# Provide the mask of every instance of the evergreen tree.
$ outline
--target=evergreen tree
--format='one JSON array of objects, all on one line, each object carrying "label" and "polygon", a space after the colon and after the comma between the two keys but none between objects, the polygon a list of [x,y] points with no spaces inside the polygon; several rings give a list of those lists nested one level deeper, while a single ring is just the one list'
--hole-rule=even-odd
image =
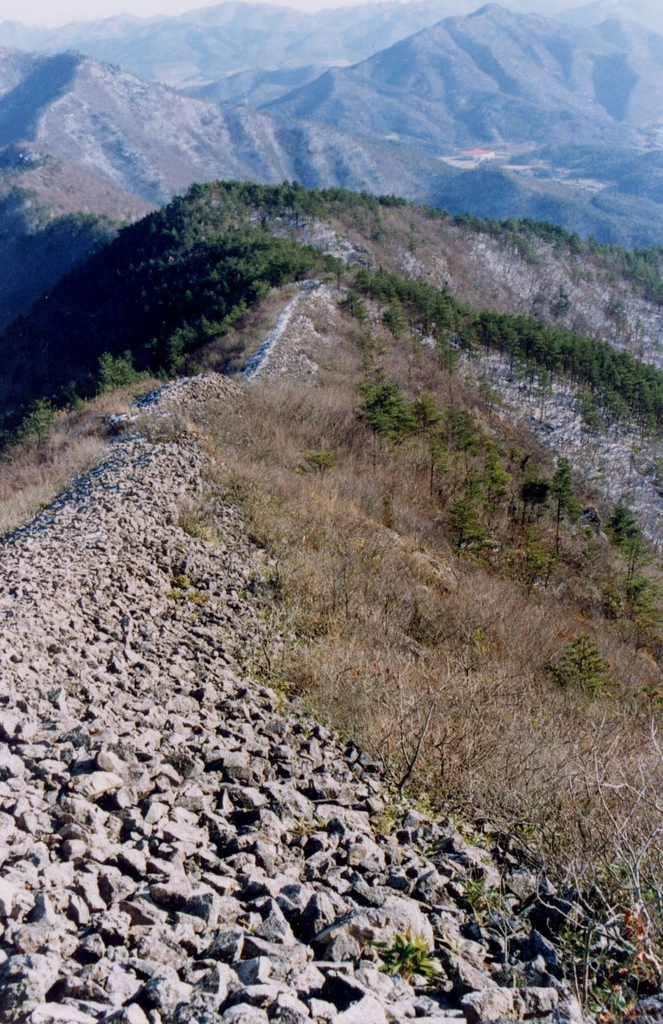
[{"label": "evergreen tree", "polygon": [[460,548],[470,543],[481,542],[486,539],[487,533],[478,516],[473,502],[470,498],[466,497],[456,502],[449,511],[449,526],[454,538],[456,545]]},{"label": "evergreen tree", "polygon": [[104,353],[99,357],[99,367],[97,377],[97,393],[102,394],[130,384],[141,378],[141,374],[136,372],[133,365],[133,357],[131,351],[127,350],[123,355],[114,358],[109,351]]},{"label": "evergreen tree", "polygon": [[336,467],[337,461],[333,453],[327,449],[315,450],[306,449],[302,451],[303,462],[300,466],[300,471],[306,473],[315,472],[322,476],[328,470]]},{"label": "evergreen tree", "polygon": [[545,505],[550,494],[551,484],[549,478],[534,476],[529,476],[523,482],[521,488],[521,498],[523,503],[522,520],[521,525],[524,530],[526,517],[527,509],[539,507]]},{"label": "evergreen tree", "polygon": [[481,431],[472,415],[466,410],[448,409],[446,417],[450,437],[455,446],[464,453],[466,469],[469,462],[469,455],[478,453],[483,445],[483,439]]},{"label": "evergreen tree", "polygon": [[50,428],[55,416],[55,410],[51,402],[45,399],[41,399],[34,402],[18,428],[17,434],[19,441],[31,441],[36,440],[40,446],[49,438]]},{"label": "evergreen tree", "polygon": [[509,474],[503,467],[496,448],[491,444],[488,448],[484,457],[483,472],[480,479],[489,505],[495,505],[498,499],[507,493],[511,479]]},{"label": "evergreen tree", "polygon": [[430,487],[431,493],[433,493],[435,477],[437,475],[438,479],[443,479],[450,471],[447,451],[438,435],[432,432],[428,438],[428,443],[431,460]]},{"label": "evergreen tree", "polygon": [[417,431],[427,445],[430,453],[430,492],[433,493],[434,479],[437,460],[441,468],[445,465],[444,473],[448,471],[448,465],[446,465],[446,455],[438,438],[433,443],[434,432],[441,422],[443,417],[437,406],[434,396],[429,392],[425,392],[412,403],[412,413]]},{"label": "evergreen tree", "polygon": [[422,437],[427,438],[430,432],[438,426],[442,419],[442,414],[439,410],[434,396],[429,392],[423,392],[421,396],[414,401],[412,405],[412,412],[418,431]]},{"label": "evergreen tree", "polygon": [[338,304],[340,310],[346,313],[362,323],[368,321],[368,311],[365,304],[355,290],[349,290],[347,294]]},{"label": "evergreen tree", "polygon": [[651,579],[642,571],[650,561],[648,546],[640,528],[631,511],[625,505],[617,505],[607,524],[607,531],[612,540],[622,551],[626,559],[626,571],[623,577],[627,599],[629,616],[636,626],[637,632],[636,645],[640,646],[650,638],[653,630],[657,629],[663,621],[663,615],[660,604],[662,593],[662,587]]},{"label": "evergreen tree", "polygon": [[633,542],[642,540],[642,533],[629,507],[619,504],[615,508],[607,524],[607,528],[609,535],[615,544],[624,550],[628,548]]},{"label": "evergreen tree", "polygon": [[588,634],[581,634],[578,638],[567,645],[559,661],[556,665],[550,662],[545,662],[545,669],[552,679],[561,687],[569,687],[574,686],[586,691],[593,693],[600,689],[606,678],[607,663],[602,657],[595,643]]},{"label": "evergreen tree", "polygon": [[360,416],[374,434],[388,440],[393,444],[397,445],[416,432],[417,425],[412,412],[412,407],[406,400],[398,384],[394,382],[376,382],[368,381],[361,384],[358,389],[363,398],[360,407]]},{"label": "evergreen tree", "polygon": [[405,333],[408,327],[408,322],[400,302],[397,298],[388,309],[384,311],[382,318],[391,333],[396,340],[400,339]]},{"label": "evergreen tree", "polygon": [[525,586],[529,597],[536,585],[542,584],[546,585],[557,564],[557,556],[543,545],[539,539],[533,527],[528,527],[524,532],[524,547],[519,550],[508,553],[505,560],[507,575]]},{"label": "evergreen tree", "polygon": [[559,554],[560,523],[565,514],[570,519],[577,519],[581,511],[581,507],[575,495],[572,484],[570,464],[568,458],[560,457],[558,460],[557,469],[552,479],[550,490],[553,497],[556,501],[556,535],[555,552]]}]

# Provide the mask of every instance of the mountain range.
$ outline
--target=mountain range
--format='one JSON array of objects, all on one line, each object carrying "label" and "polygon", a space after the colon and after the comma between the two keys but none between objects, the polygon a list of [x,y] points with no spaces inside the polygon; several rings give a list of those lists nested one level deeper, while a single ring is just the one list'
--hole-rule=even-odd
[{"label": "mountain range", "polygon": [[590,144],[617,145],[637,141],[628,129],[658,120],[662,112],[659,98],[663,92],[663,39],[631,26],[606,25],[582,33],[535,15],[518,16],[492,3],[466,18],[451,18],[404,40],[353,67],[329,69],[322,76],[268,106],[269,111],[346,127],[364,136],[395,138],[424,147],[441,155],[455,146],[577,140]]},{"label": "mountain range", "polygon": [[[208,102],[181,94],[162,84],[137,78],[116,66],[103,64],[73,53],[48,56],[2,50],[0,60],[0,324],[29,307],[60,275],[113,231],[113,225],[135,220],[195,182],[221,178],[271,182],[295,179],[308,186],[335,186],[410,196],[426,202],[432,195],[431,183],[444,176],[446,170],[425,154],[414,156],[402,147],[356,138],[333,127],[273,117],[245,107]],[[71,221],[73,213],[92,219],[84,231],[80,219]],[[57,221],[57,234],[69,242],[54,246],[53,231]],[[105,218],[98,226],[93,218]]]},{"label": "mountain range", "polygon": [[[663,38],[631,22],[611,21],[583,29],[537,15],[516,13],[492,3],[465,17],[448,17],[348,67],[326,67],[321,53],[319,62],[289,67],[284,40],[289,38],[301,62],[317,54],[297,33],[328,18],[353,29],[341,34],[348,41],[379,22],[374,45],[402,30],[403,5],[387,4],[304,16],[284,8],[270,8],[275,69],[260,68],[257,48],[243,53],[255,66],[185,92],[75,52],[44,54],[0,49],[0,201],[5,201],[7,232],[0,246],[0,323],[27,309],[39,292],[113,231],[113,224],[134,220],[196,182],[231,178],[267,183],[295,180],[308,187],[336,187],[398,196],[451,210],[493,217],[545,219],[601,241],[630,245],[658,245],[663,234],[663,161],[658,145],[663,123]],[[217,27],[228,46],[240,24],[258,47],[261,7],[224,4],[176,19],[111,19],[98,25],[101,39],[129,40],[128,31],[167,29],[162,43],[168,52],[178,53],[169,31],[194,24],[213,41]],[[36,261],[30,287],[21,290],[15,255],[27,236]],[[55,247],[40,241],[55,220],[73,244]],[[407,7],[413,24],[440,11],[431,0]],[[52,46],[75,40],[79,25],[53,33]],[[107,218],[102,225],[60,221],[74,214]],[[205,78],[193,50],[191,80]]]},{"label": "mountain range", "polygon": [[[12,21],[0,22],[0,46],[53,53],[74,49],[100,61],[116,63],[133,73],[178,87],[203,85],[236,71],[298,67],[302,64],[352,64],[446,17],[471,13],[479,5],[477,0],[418,0],[405,4],[391,0],[323,10],[313,14],[270,4],[234,2],[230,1],[171,17],[139,18],[125,15],[87,22],[77,22],[55,29],[40,29]],[[508,7],[522,12],[533,9],[525,0],[505,0]],[[539,4],[541,11],[550,14],[565,7],[564,3]]]},{"label": "mountain range", "polygon": [[592,25],[596,25],[607,20],[629,20],[656,32],[663,32],[663,9],[655,0],[596,0],[589,4],[565,10],[558,18],[568,24],[582,27]]},{"label": "mountain range", "polygon": [[232,105],[210,103],[183,95],[162,84],[139,79],[117,67],[99,63],[74,54],[44,56],[5,51],[0,56],[0,147],[25,140],[84,168],[128,193],[158,205],[194,182],[223,177],[275,182],[297,177],[303,184],[326,184],[408,194],[417,189],[418,169],[408,169],[403,159],[387,157],[386,148],[353,140],[347,133],[320,125],[296,123]]}]

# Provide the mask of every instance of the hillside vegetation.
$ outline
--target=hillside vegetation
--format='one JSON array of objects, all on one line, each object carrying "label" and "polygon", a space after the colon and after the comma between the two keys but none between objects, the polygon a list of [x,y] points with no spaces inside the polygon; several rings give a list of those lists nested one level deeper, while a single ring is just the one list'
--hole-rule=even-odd
[{"label": "hillside vegetation", "polygon": [[210,480],[207,504],[186,508],[188,529],[210,530],[215,502],[230,502],[241,507],[254,540],[275,559],[271,579],[260,587],[273,637],[255,671],[288,694],[297,694],[344,735],[353,737],[380,762],[397,798],[402,791],[507,835],[539,870],[582,887],[586,919],[567,923],[576,950],[586,938],[596,984],[590,998],[614,1010],[655,981],[654,961],[635,963],[631,950],[618,970],[601,961],[600,942],[589,923],[640,904],[647,916],[648,949],[654,950],[661,932],[657,906],[661,852],[655,814],[662,796],[663,766],[656,738],[661,709],[660,578],[629,510],[613,508],[604,538],[577,520],[585,493],[563,460],[553,462],[524,431],[515,433],[501,424],[490,398],[461,383],[444,349],[422,345],[416,318],[405,312],[399,339],[384,321],[385,303],[369,299],[360,323],[344,289],[335,315],[309,315],[314,328],[303,349],[319,368],[315,385],[265,378],[248,387],[241,406],[211,403],[189,414],[218,464]]},{"label": "hillside vegetation", "polygon": [[[643,331],[629,333],[630,310],[659,308],[661,252],[626,253],[593,245],[546,225],[454,220],[384,197],[217,183],[202,187],[129,229],[66,280],[0,339],[1,364],[12,372],[2,384],[10,410],[4,427],[23,438],[13,457],[57,458],[47,441],[53,401],[75,403],[147,373],[239,368],[264,336],[286,298],[272,289],[314,274],[322,284],[308,292],[296,351],[313,367],[309,380],[257,378],[236,402],[205,401],[149,428],[153,437],[176,441],[193,427],[209,456],[205,496],[181,508],[180,525],[191,535],[212,538],[218,504],[238,506],[252,538],[272,557],[270,579],[246,582],[262,601],[268,640],[247,669],[288,695],[297,693],[342,734],[353,737],[382,764],[395,798],[406,792],[503,837],[538,870],[579,889],[583,915],[559,918],[580,997],[607,1013],[617,1014],[660,982],[663,761],[658,736],[663,708],[661,574],[628,507],[581,516],[594,494],[564,459],[553,460],[525,429],[502,420],[498,394],[458,370],[464,353],[485,346],[502,350],[519,372],[540,380],[544,372],[579,384],[599,421],[627,420],[658,434],[663,406],[663,372],[627,350],[644,344]],[[578,336],[569,328],[572,314],[556,281],[548,300],[508,313],[508,291],[498,280],[480,308],[483,277],[499,257],[510,270],[509,288],[560,265],[568,276],[567,300],[606,286],[605,325],[622,316],[621,352],[600,337]],[[622,953],[607,958],[601,929],[608,918]],[[490,895],[475,892],[476,914],[490,913]],[[439,288],[439,277],[454,267],[454,289]],[[66,415],[57,422],[66,448]]]},{"label": "hillside vegetation", "polygon": [[241,361],[243,341],[228,334],[233,324],[272,287],[320,273],[331,273],[341,282],[345,263],[384,268],[385,273],[360,275],[354,286],[391,304],[397,321],[400,306],[406,305],[423,333],[433,332],[446,349],[492,347],[536,371],[568,378],[582,384],[608,421],[630,417],[645,427],[659,429],[663,406],[663,372],[633,356],[633,352],[657,361],[659,310],[663,289],[661,249],[628,251],[591,242],[548,224],[491,221],[419,209],[391,196],[378,198],[334,189],[313,191],[287,184],[279,187],[215,183],[194,188],[164,209],[123,230],[114,242],[74,271],[0,337],[2,426],[8,442],[39,403],[70,404],[115,384],[129,383],[135,370],[166,375],[195,370],[204,347],[214,345],[214,368],[225,372]]}]

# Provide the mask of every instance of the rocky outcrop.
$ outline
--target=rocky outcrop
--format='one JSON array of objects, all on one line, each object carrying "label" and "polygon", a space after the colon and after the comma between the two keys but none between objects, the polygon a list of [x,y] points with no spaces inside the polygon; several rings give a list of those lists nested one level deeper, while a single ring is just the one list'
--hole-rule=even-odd
[{"label": "rocky outcrop", "polygon": [[[465,841],[450,821],[432,821],[410,806],[389,804],[376,765],[351,743],[342,743],[287,698],[262,685],[250,671],[266,634],[258,595],[267,593],[272,565],[245,538],[237,508],[222,504],[211,509],[216,541],[205,540],[186,509],[203,494],[206,458],[195,440],[162,415],[148,435],[119,438],[107,462],[79,481],[30,525],[4,540],[0,556],[0,1019],[7,1023],[219,1024],[306,1024],[309,1020],[372,1024],[416,1018],[431,1021],[529,1018],[581,1024],[581,1012],[564,978],[559,951],[540,931],[547,919],[541,905],[563,906],[548,883],[539,881],[504,845]],[[380,972],[377,941],[393,946],[396,936],[409,937],[431,953],[433,978]],[[188,394],[239,402],[239,389],[218,377],[167,387],[145,408],[164,413]]]}]

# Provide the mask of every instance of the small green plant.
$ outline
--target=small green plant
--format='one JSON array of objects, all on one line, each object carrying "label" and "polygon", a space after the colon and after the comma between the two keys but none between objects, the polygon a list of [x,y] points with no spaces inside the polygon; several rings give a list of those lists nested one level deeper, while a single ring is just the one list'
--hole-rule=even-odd
[{"label": "small green plant", "polygon": [[602,688],[606,681],[607,663],[601,656],[597,646],[588,634],[581,634],[578,638],[567,645],[557,664],[547,661],[544,666],[547,673],[556,684],[563,688],[575,687],[590,693],[596,693]]},{"label": "small green plant", "polygon": [[296,838],[307,838],[317,831],[319,831],[325,827],[323,820],[317,816],[313,819],[302,817],[297,820],[290,830],[290,834]]},{"label": "small green plant", "polygon": [[178,574],[172,577],[172,587],[180,589],[184,589],[188,588],[191,584],[191,580],[187,575],[183,574]]},{"label": "small green plant", "polygon": [[299,471],[303,473],[308,473],[315,472],[322,475],[328,470],[336,467],[337,463],[336,458],[332,452],[326,449],[317,451],[308,449],[302,451],[303,462],[299,465]]},{"label": "small green plant", "polygon": [[195,605],[199,606],[203,606],[209,603],[210,597],[208,593],[195,590],[186,595],[188,600]]},{"label": "small green plant", "polygon": [[192,514],[186,514],[184,513],[179,516],[178,523],[179,527],[188,535],[195,538],[208,539],[208,527],[200,518]]},{"label": "small green plant", "polygon": [[614,983],[606,980],[602,985],[597,985],[590,988],[588,1003],[590,1010],[595,1014],[599,1014],[599,1020],[615,1020],[623,1017],[631,1005],[631,1001],[623,985]]},{"label": "small green plant", "polygon": [[434,979],[440,976],[440,969],[438,964],[431,954],[424,939],[420,936],[413,936],[409,927],[405,935],[395,934],[391,944],[379,941],[374,941],[369,944],[376,949],[378,957],[382,962],[379,970],[392,975],[399,974],[406,980],[418,975],[427,979]]},{"label": "small green plant", "polygon": [[465,940],[451,936],[445,935],[441,938],[441,942],[445,949],[455,955],[464,957],[466,955],[468,948],[468,944]]},{"label": "small green plant", "polygon": [[407,802],[398,794],[394,794],[384,806],[383,810],[376,816],[372,820],[372,825],[375,832],[380,835],[388,835],[392,833],[397,826],[408,806]]},{"label": "small green plant", "polygon": [[484,877],[473,879],[469,879],[463,883],[465,901],[470,905],[471,909],[477,923],[483,924],[485,914],[492,910],[503,909],[503,895],[499,888],[489,888]]}]

